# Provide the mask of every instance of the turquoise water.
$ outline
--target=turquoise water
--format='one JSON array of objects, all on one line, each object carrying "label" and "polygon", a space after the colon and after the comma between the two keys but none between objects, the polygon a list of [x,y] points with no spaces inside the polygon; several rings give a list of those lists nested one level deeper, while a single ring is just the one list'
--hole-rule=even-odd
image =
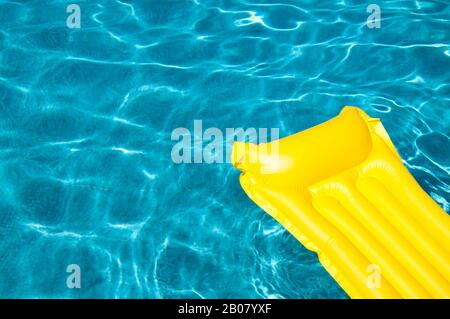
[{"label": "turquoise water", "polygon": [[[238,182],[239,172],[229,164],[173,164],[171,132],[178,127],[193,128],[193,120],[202,120],[204,127],[278,128],[283,137],[334,117],[344,105],[358,105],[373,117],[380,117],[408,167],[421,185],[448,213],[450,209],[450,53],[449,10],[448,1],[378,1],[382,14],[381,29],[370,29],[365,25],[368,3],[360,1],[138,1],[77,1],[81,8],[81,29],[66,28],[66,6],[74,1],[0,1],[0,297],[102,298],[107,297],[164,298],[347,298],[345,294],[320,265],[315,255],[308,251],[245,195]],[[77,263],[81,269],[81,289],[66,288],[66,266]]]}]

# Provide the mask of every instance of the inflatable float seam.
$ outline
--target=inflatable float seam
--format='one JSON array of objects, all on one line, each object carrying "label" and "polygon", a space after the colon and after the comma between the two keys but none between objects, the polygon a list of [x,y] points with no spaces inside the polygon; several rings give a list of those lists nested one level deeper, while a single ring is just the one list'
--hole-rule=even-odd
[{"label": "inflatable float seam", "polygon": [[341,287],[347,287],[347,291],[350,290],[353,298],[362,298],[363,295],[359,293],[357,289],[347,281],[331,260],[327,256],[325,252],[326,247],[332,247],[335,242],[334,238],[330,236],[329,237],[323,249],[319,249],[314,242],[310,240],[296,227],[288,220],[288,218],[273,205],[269,202],[265,200],[256,193],[252,191],[248,186],[251,182],[248,174],[241,175],[241,184],[244,190],[247,194],[255,203],[261,207],[278,222],[286,228],[305,248],[316,253],[320,262],[337,283],[338,282]]},{"label": "inflatable float seam", "polygon": [[[401,233],[405,233],[404,236],[410,239],[420,254],[425,258],[433,260],[434,267],[444,277],[450,278],[450,271],[449,266],[450,256],[436,239],[435,236],[426,229],[414,215],[408,214],[408,210],[402,201],[389,192],[382,180],[373,176],[368,175],[358,180],[358,189],[362,190],[365,186],[361,183],[370,183],[368,186],[378,185],[380,189],[380,193],[386,194],[385,196],[391,198],[389,202],[396,206],[396,211],[401,213],[397,215],[395,214],[391,214],[394,227]],[[386,201],[382,206],[387,210],[394,210]]]},{"label": "inflatable float seam", "polygon": [[[273,205],[261,197],[255,192],[251,191],[250,184],[252,184],[250,174],[245,174],[241,176],[241,184],[244,190],[251,199],[282,225],[306,248],[316,253],[320,262],[323,264],[325,263],[324,267],[337,282],[343,287],[349,287],[350,285],[344,278],[341,273],[326,255],[325,251],[334,246],[336,240],[330,235],[321,249],[320,249],[310,240],[296,227],[290,222],[288,218]],[[352,287],[352,297],[361,296],[355,287]],[[376,289],[374,292],[377,293]]]},{"label": "inflatable float seam", "polygon": [[[354,211],[373,211],[368,218],[368,225],[384,225],[384,227],[378,226],[378,235],[382,234],[380,238],[385,238],[386,243],[390,241],[397,244],[393,246],[394,252],[403,258],[405,262],[404,265],[421,280],[422,285],[426,284],[427,290],[433,297],[437,292],[433,290],[434,285],[430,281],[430,277],[426,275],[425,271],[423,270],[424,266],[428,266],[428,263],[411,243],[400,233],[398,231],[392,224],[366,197],[357,190],[350,191],[348,188],[346,195],[351,194],[353,196],[349,199],[349,203],[344,205],[350,205]],[[363,209],[361,203],[365,203],[365,207],[370,207],[370,209]],[[357,204],[355,197],[357,195],[359,199]],[[367,229],[367,231],[373,233],[374,230]],[[394,237],[398,240],[393,240]]]},{"label": "inflatable float seam", "polygon": [[[318,204],[319,199],[323,201],[325,196],[327,196],[338,204],[341,208],[335,207],[335,210],[340,211],[340,215],[346,216],[348,218],[340,218],[335,214],[330,211],[325,217],[331,222],[343,233],[352,240],[359,249],[372,264],[377,264],[381,267],[389,264],[398,269],[403,269],[403,267],[388,250],[382,247],[374,236],[367,231],[366,227],[357,220],[355,218],[351,213],[346,210],[336,198],[327,194],[323,194],[319,191],[314,202],[316,209],[323,214],[327,211],[324,207]],[[406,288],[402,278],[396,276],[392,273],[388,269],[386,279],[390,283],[397,283],[403,291],[398,291],[400,296],[412,298],[418,298],[417,294],[412,293]],[[370,248],[377,248],[379,254],[378,259],[374,253],[370,253]],[[352,232],[349,225],[353,223],[353,228],[359,229],[359,233]],[[407,276],[410,281],[415,281],[415,279],[408,274]],[[420,285],[418,281],[416,284],[416,288],[420,289]],[[384,254],[385,258],[380,258],[380,254]],[[367,233],[365,240],[363,234]],[[361,239],[355,239],[359,235]],[[360,249],[361,245],[366,249]],[[430,296],[427,292],[424,296]],[[346,211],[345,215],[342,211]]]}]

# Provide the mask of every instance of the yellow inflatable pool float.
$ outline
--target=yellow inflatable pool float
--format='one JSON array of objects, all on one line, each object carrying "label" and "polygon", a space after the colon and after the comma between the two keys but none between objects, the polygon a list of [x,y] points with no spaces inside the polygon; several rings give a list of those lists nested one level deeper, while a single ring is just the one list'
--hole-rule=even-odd
[{"label": "yellow inflatable pool float", "polygon": [[450,298],[450,216],[425,193],[403,165],[400,157],[379,119],[370,117],[359,108],[346,106],[337,117],[307,130],[273,142],[257,144],[237,142],[233,145],[232,162],[235,167],[241,170],[240,183],[250,198],[279,222],[307,248],[317,253],[321,263],[351,298]]}]

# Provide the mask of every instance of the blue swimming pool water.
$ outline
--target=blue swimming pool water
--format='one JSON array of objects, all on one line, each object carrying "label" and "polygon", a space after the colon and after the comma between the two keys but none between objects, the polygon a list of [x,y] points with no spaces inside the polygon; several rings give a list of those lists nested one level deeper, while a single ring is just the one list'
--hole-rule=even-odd
[{"label": "blue swimming pool water", "polygon": [[[315,255],[308,251],[245,195],[238,182],[239,172],[229,164],[173,164],[171,133],[177,126],[192,129],[195,118],[203,121],[203,127],[278,127],[283,137],[334,117],[344,105],[358,105],[374,117],[380,117],[408,167],[421,185],[446,211],[450,211],[450,53],[449,10],[448,1],[378,1],[382,14],[381,29],[369,29],[365,24],[368,15],[365,1],[242,1],[159,1],[115,1],[77,1],[81,8],[81,29],[66,28],[66,6],[75,1],[0,1],[0,297],[38,297],[230,298],[346,298],[345,294],[320,265]],[[66,266],[77,263],[81,268],[81,289],[66,288]]]}]

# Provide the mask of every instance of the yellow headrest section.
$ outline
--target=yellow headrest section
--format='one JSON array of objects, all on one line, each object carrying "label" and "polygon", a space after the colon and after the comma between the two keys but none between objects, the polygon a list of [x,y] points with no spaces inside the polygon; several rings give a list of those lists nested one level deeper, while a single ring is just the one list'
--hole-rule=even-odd
[{"label": "yellow headrest section", "polygon": [[311,128],[288,137],[267,143],[258,144],[237,142],[233,145],[232,162],[235,167],[259,179],[258,175],[264,175],[264,181],[281,186],[291,186],[295,185],[306,186],[354,166],[365,160],[371,151],[373,135],[378,134],[390,144],[388,144],[396,154],[395,149],[379,120],[371,117],[358,108],[346,105],[337,117]]}]

